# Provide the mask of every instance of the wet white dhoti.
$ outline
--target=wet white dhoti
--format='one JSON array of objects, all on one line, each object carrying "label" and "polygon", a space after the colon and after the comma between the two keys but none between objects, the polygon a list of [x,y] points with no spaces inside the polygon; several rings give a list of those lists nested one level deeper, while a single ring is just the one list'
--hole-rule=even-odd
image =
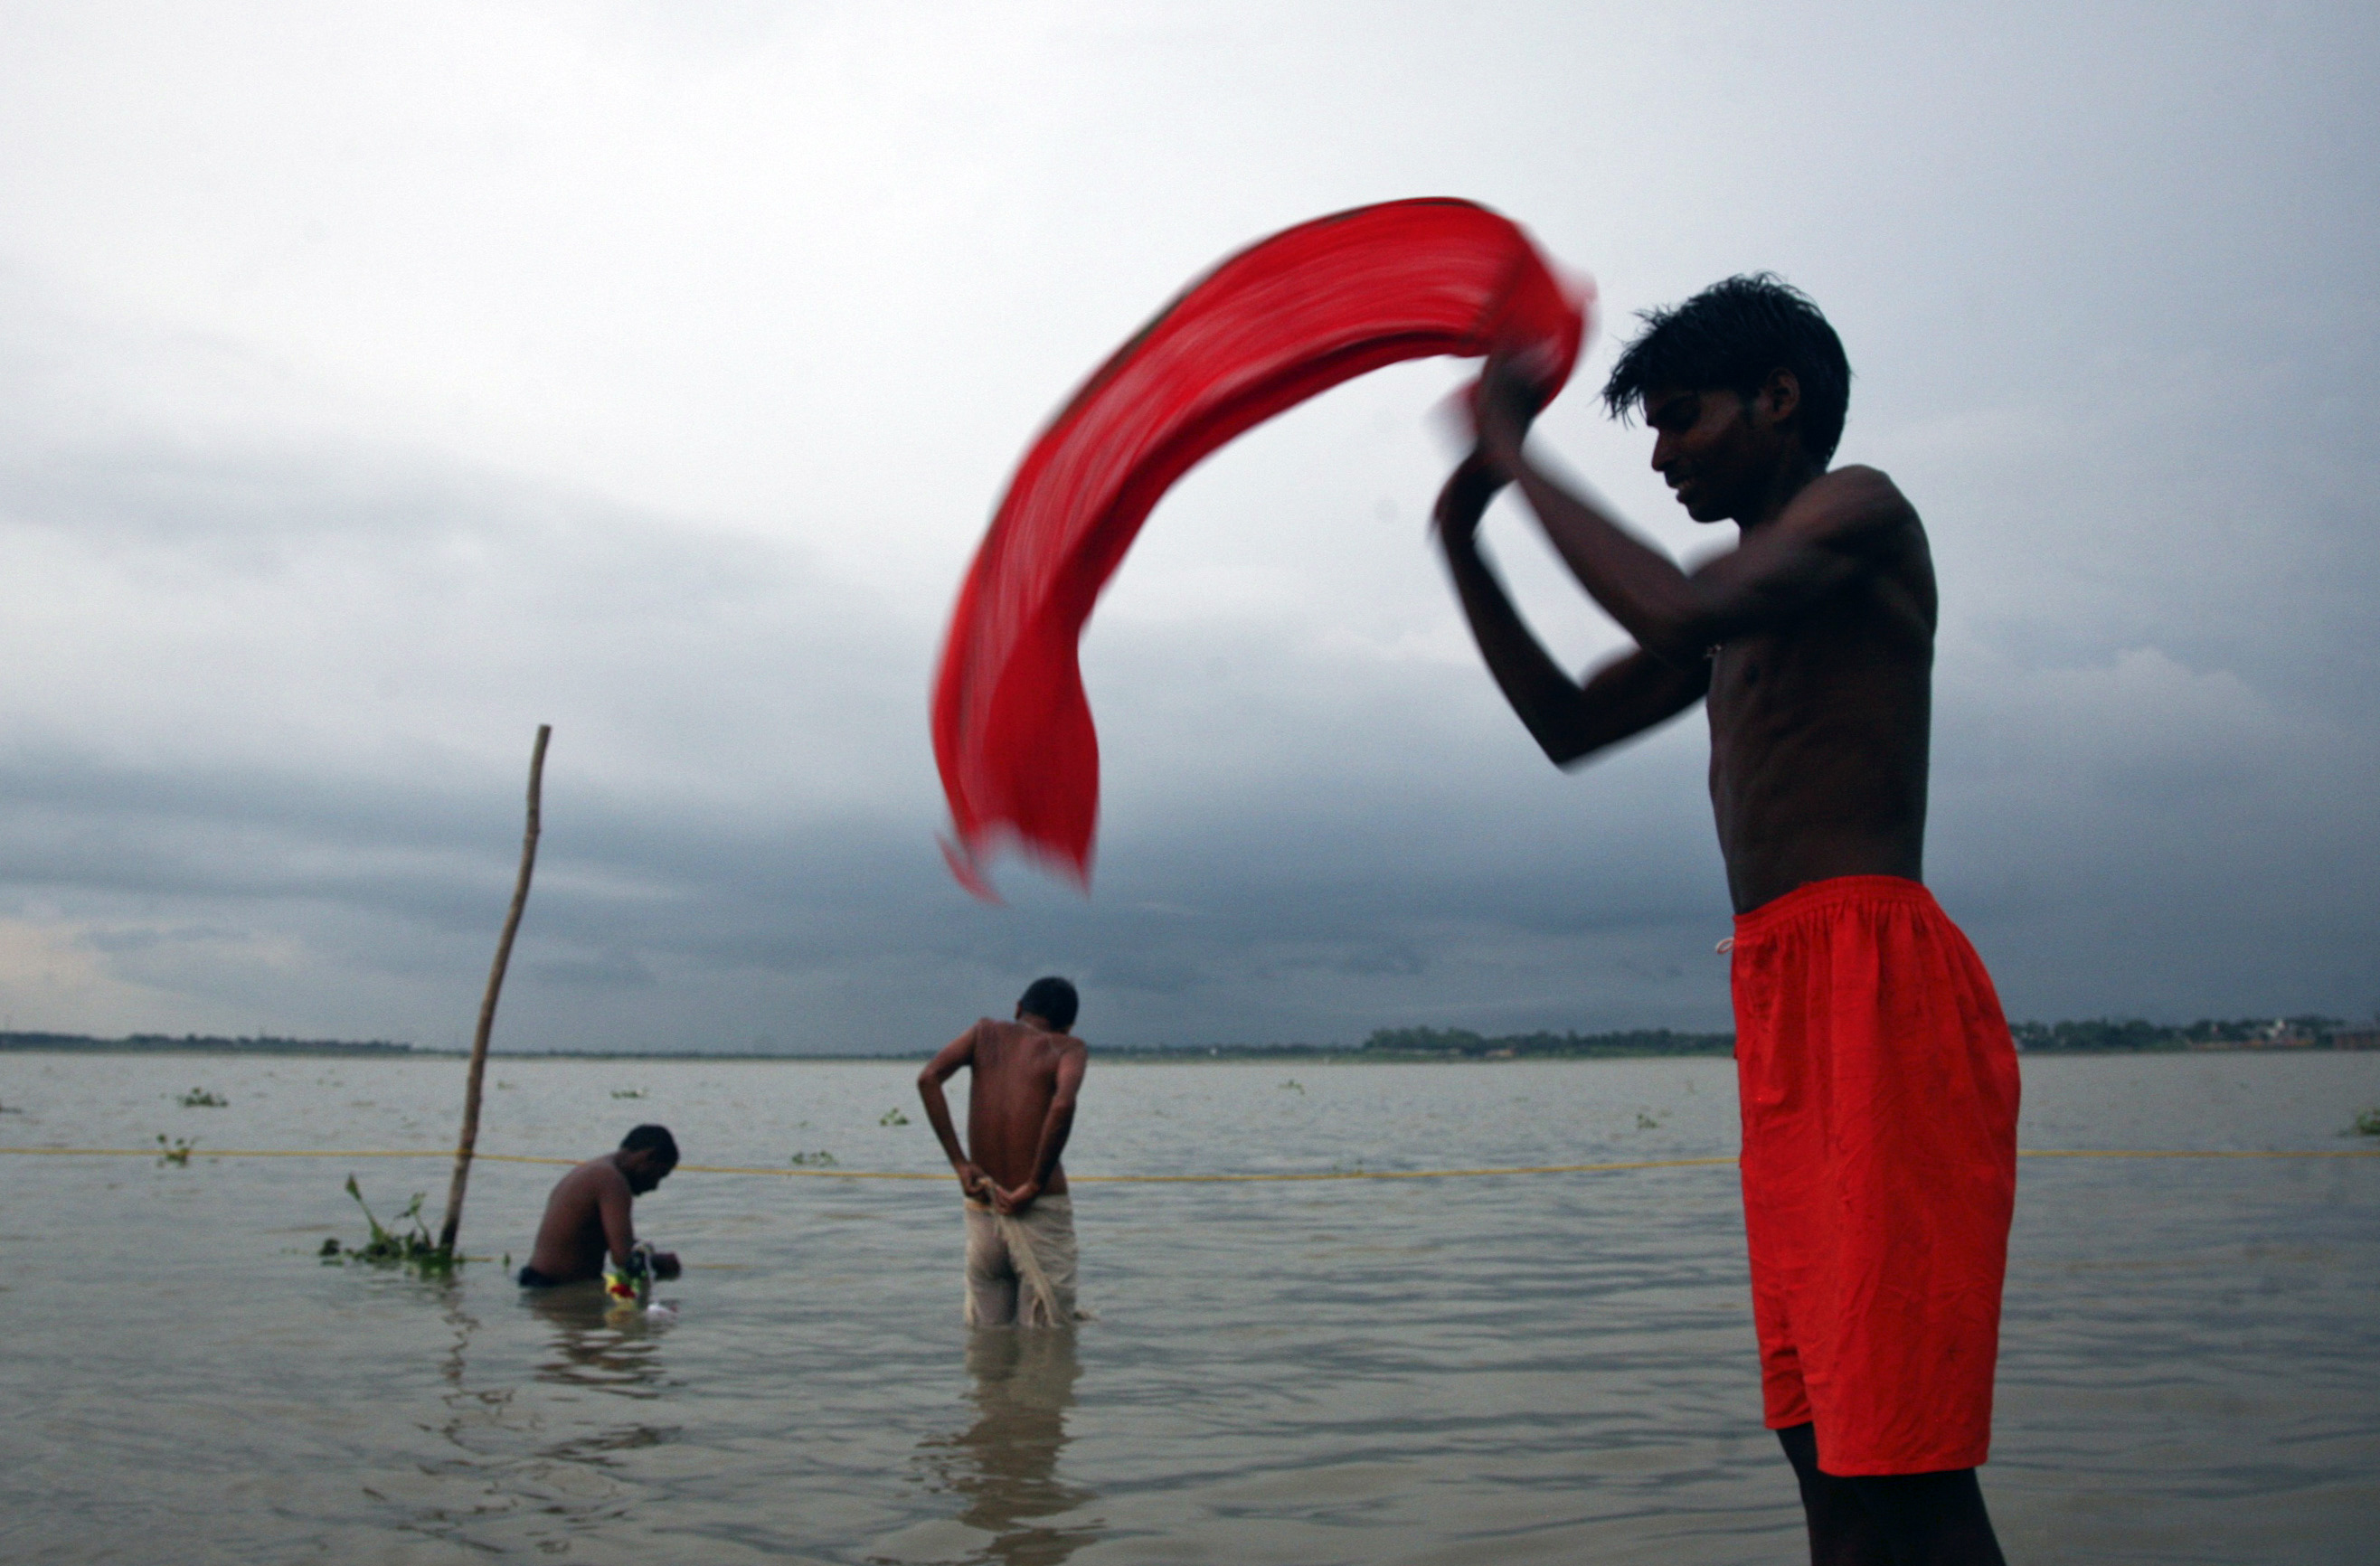
[{"label": "wet white dhoti", "polygon": [[965,1323],[971,1327],[1019,1326],[1040,1327],[1073,1325],[1076,1317],[1077,1249],[1068,1196],[1043,1196],[1019,1215],[1001,1214],[987,1204],[965,1200]]}]

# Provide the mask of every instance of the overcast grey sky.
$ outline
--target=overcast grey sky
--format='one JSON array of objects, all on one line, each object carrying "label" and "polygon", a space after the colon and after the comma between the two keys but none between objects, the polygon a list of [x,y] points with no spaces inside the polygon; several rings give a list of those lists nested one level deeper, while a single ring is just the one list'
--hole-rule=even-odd
[{"label": "overcast grey sky", "polygon": [[[2015,1016],[2380,1008],[2380,592],[2370,369],[2380,343],[2379,12],[2368,6],[771,5],[552,5],[6,6],[0,16],[0,1002],[15,1027],[464,1038],[511,880],[530,734],[552,722],[544,856],[499,1028],[500,1047],[900,1049],[936,1044],[1047,969],[1078,977],[1095,1043],[1356,1039],[1376,1026],[1724,1026],[1726,902],[1703,792],[1700,716],[1570,775],[1546,765],[1480,670],[1422,528],[1449,455],[1427,416],[1465,370],[1449,360],[1384,371],[1270,424],[1196,470],[1156,513],[1085,642],[1107,783],[1094,895],[1003,866],[1008,908],[977,905],[944,873],[924,698],[943,616],[1011,464],[1079,377],[1192,275],[1267,231],[1362,201],[1449,193],[1494,204],[1599,282],[1611,325],[1736,270],[1772,268],[1810,290],[1840,327],[1858,374],[1842,457],[1889,469],[1926,515],[1943,582],[1930,880],[1991,964]],[[1608,329],[1541,439],[1669,548],[1712,549],[1646,469],[1647,437],[1601,419],[1588,395],[1615,347]],[[1618,644],[1513,511],[1499,509],[1488,537],[1548,640],[1582,665]]]}]

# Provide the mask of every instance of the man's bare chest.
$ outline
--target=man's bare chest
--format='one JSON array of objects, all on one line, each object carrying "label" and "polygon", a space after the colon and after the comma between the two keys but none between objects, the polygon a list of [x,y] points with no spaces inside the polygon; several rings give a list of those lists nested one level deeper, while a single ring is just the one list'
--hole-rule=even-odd
[{"label": "man's bare chest", "polygon": [[1801,706],[1824,699],[1823,678],[1814,681],[1809,662],[1792,638],[1773,635],[1749,635],[1711,649],[1706,711],[1715,745],[1734,744],[1768,727]]}]

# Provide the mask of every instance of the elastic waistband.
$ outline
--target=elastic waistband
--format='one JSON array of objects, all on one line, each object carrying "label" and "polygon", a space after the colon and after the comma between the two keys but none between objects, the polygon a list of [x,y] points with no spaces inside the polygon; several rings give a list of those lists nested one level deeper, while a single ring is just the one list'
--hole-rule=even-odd
[{"label": "elastic waistband", "polygon": [[1779,924],[1818,911],[1847,904],[1918,905],[1931,908],[1937,906],[1930,891],[1921,882],[1895,876],[1859,875],[1832,878],[1809,882],[1734,918],[1734,939],[1740,941],[1758,936]]}]

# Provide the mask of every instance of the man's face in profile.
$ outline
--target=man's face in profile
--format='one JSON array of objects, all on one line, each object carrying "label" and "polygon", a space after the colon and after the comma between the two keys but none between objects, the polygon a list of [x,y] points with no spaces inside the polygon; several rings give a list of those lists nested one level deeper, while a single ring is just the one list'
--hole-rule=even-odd
[{"label": "man's face in profile", "polygon": [[674,1163],[662,1163],[654,1149],[639,1148],[620,1162],[621,1171],[634,1195],[642,1196],[655,1190],[674,1166]]},{"label": "man's face in profile", "polygon": [[1720,388],[1692,390],[1670,387],[1647,392],[1643,406],[1645,419],[1657,435],[1651,463],[1692,518],[1704,524],[1724,520],[1735,515],[1744,482],[1749,432],[1743,399],[1735,391]]},{"label": "man's face in profile", "polygon": [[1645,421],[1657,435],[1651,463],[1694,521],[1706,523],[1739,518],[1758,504],[1788,451],[1799,439],[1787,420],[1798,406],[1798,387],[1789,371],[1778,370],[1752,398],[1730,388],[1658,387],[1646,392],[1642,407]]}]

